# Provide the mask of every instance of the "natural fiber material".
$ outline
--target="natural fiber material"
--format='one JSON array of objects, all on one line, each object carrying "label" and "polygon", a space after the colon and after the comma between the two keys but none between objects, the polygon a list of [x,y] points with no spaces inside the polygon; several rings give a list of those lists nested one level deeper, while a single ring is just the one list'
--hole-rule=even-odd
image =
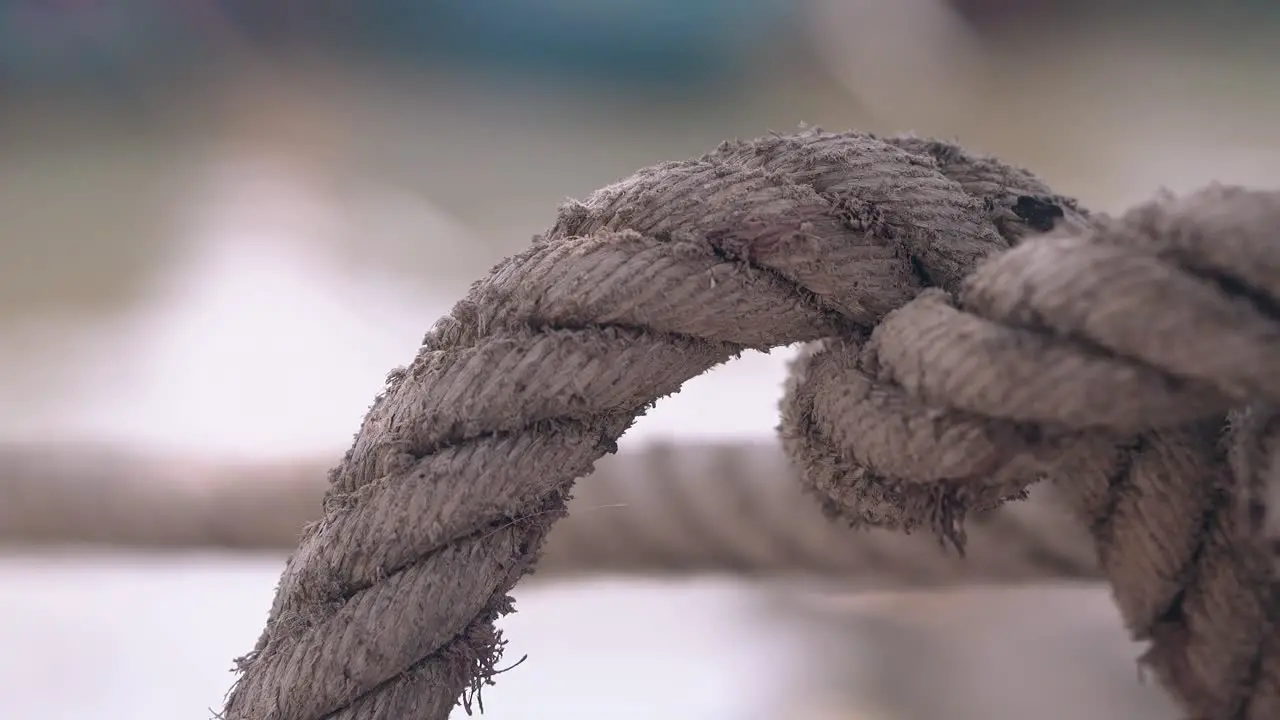
[{"label": "natural fiber material", "polygon": [[[802,488],[794,468],[776,443],[649,444],[600,459],[592,473],[577,482],[567,517],[552,529],[538,565],[538,581],[590,574],[681,575],[713,573],[762,578],[807,576],[852,582],[861,590],[970,584],[1019,584],[1098,577],[1091,539],[1074,521],[1051,485],[1038,486],[1027,502],[1008,504],[970,520],[967,558],[938,552],[936,541],[925,534],[908,535],[881,529],[857,530],[824,520],[819,502]],[[158,550],[211,549],[278,552],[294,548],[305,525],[319,518],[325,470],[319,462],[219,463],[183,456],[150,454],[114,446],[77,443],[0,443],[0,546],[47,547],[97,545]]]},{"label": "natural fiber material", "polygon": [[804,478],[835,513],[856,524],[932,528],[959,545],[966,513],[1020,497],[1035,480],[1054,481],[1090,529],[1121,612],[1136,638],[1152,643],[1146,661],[1193,718],[1280,717],[1280,650],[1269,507],[1280,427],[1269,407],[1280,395],[1280,247],[1268,233],[1280,224],[1280,197],[1224,187],[1151,203],[1118,219],[1090,218],[1027,174],[941,143],[812,132],[727,145],[697,161],[658,165],[567,207],[549,234],[495,268],[428,336],[411,367],[394,372],[341,465],[332,474],[323,519],[308,530],[284,573],[265,629],[226,705],[226,716],[258,720],[336,718],[446,718],[455,701],[493,676],[500,642],[491,622],[511,608],[506,593],[532,565],[571,488],[650,403],[744,349],[820,340],[796,364],[783,410],[783,441]]}]

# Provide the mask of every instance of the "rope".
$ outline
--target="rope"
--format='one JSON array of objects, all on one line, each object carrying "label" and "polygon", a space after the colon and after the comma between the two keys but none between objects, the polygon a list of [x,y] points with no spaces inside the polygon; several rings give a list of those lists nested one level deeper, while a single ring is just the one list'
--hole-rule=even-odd
[{"label": "rope", "polygon": [[[938,551],[936,541],[924,534],[907,535],[873,528],[860,531],[826,521],[816,500],[802,489],[793,468],[776,443],[650,444],[601,459],[591,474],[577,482],[567,517],[553,528],[538,564],[538,580],[597,574],[663,575],[723,574],[762,578],[806,576],[856,582],[861,588],[933,587],[958,584],[1025,583],[1098,577],[1091,540],[1074,522],[1049,485],[1037,487],[1032,501],[1007,505],[977,516],[969,523],[969,555],[963,562]],[[294,548],[304,525],[315,520],[324,489],[323,471],[317,462],[218,463],[135,452],[119,447],[73,443],[0,443],[0,545],[36,546],[100,545],[167,550],[210,549],[277,552]]]},{"label": "rope", "polygon": [[144,453],[106,444],[59,442],[21,443],[0,443],[0,545],[36,547],[92,545],[166,550],[215,549],[242,551],[277,551],[294,548],[304,525],[319,518],[318,506],[322,498],[324,470],[319,462],[216,463],[184,457]]},{"label": "rope", "polygon": [[960,546],[967,513],[1021,497],[1032,482],[1049,479],[1086,523],[1128,629],[1151,646],[1144,660],[1192,718],[1280,717],[1280,650],[1268,496],[1275,483],[1280,426],[1269,404],[1280,398],[1280,248],[1266,233],[1280,223],[1280,196],[1222,187],[1146,204],[1117,219],[1091,217],[1026,174],[941,143],[815,132],[727,144],[699,160],[656,165],[564,209],[550,233],[496,267],[428,334],[414,363],[392,373],[326,491],[323,519],[309,527],[284,572],[265,629],[225,704],[228,719],[446,718],[460,696],[466,709],[494,672],[502,642],[492,622],[512,608],[507,592],[531,568],[573,485],[648,406],[692,377],[746,349],[814,342],[794,367],[782,413],[782,441],[805,482],[835,514],[854,524],[931,529]]},{"label": "rope", "polygon": [[1017,584],[1098,578],[1097,564],[1089,537],[1074,521],[1051,485],[1034,488],[1031,500],[977,514],[969,524],[968,556],[962,560],[939,550],[936,539],[924,533],[904,534],[878,528],[851,529],[846,525],[827,521],[813,495],[803,491],[794,470],[777,445],[655,445],[640,452],[604,458],[592,475],[577,482],[568,517],[552,530],[538,564],[538,578],[611,573],[676,575],[718,573],[759,577],[809,576],[853,581],[860,589],[919,588],[975,584]]}]

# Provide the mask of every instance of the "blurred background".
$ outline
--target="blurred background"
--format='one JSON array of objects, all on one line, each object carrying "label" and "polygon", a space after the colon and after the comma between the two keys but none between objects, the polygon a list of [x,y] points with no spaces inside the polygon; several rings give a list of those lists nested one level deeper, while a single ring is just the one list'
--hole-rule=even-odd
[{"label": "blurred background", "polygon": [[[1187,190],[1215,180],[1276,188],[1280,111],[1280,4],[1260,0],[1214,3],[1071,0],[3,0],[0,4],[0,442],[98,442],[185,457],[286,460],[338,459],[388,370],[411,359],[423,332],[493,263],[551,224],[557,205],[658,161],[696,156],[726,139],[810,126],[938,135],[1030,168],[1093,209],[1115,212],[1162,189]],[[751,720],[769,718],[1173,718],[1173,709],[1141,677],[1104,588],[957,592],[917,597],[755,586],[723,579],[673,582],[607,579],[521,588],[518,614],[506,621],[510,658],[530,657],[485,694],[487,716],[503,720],[594,717]],[[231,659],[254,644],[284,556],[0,548],[0,718],[208,718],[230,684]],[[770,438],[786,350],[724,367],[664,404],[625,439]]]}]

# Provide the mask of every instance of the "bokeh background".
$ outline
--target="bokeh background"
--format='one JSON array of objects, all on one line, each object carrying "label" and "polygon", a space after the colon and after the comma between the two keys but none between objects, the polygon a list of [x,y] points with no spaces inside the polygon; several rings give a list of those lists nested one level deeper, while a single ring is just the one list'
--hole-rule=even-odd
[{"label": "bokeh background", "polygon": [[[1280,114],[1280,5],[1269,2],[983,0],[7,0],[0,4],[0,442],[84,441],[217,459],[339,458],[388,369],[410,359],[423,332],[494,262],[551,224],[557,205],[655,162],[698,155],[724,140],[801,126],[939,135],[1028,167],[1096,210],[1115,211],[1164,189],[1187,190],[1215,180],[1276,188]],[[840,588],[760,587],[724,579],[672,582],[607,579],[520,588],[508,656],[530,656],[486,694],[486,715],[501,720],[592,717],[751,720],[770,718],[1172,718],[1170,705],[1142,678],[1103,588],[955,592],[918,597],[863,594]],[[252,647],[267,609],[283,556],[0,547],[0,718],[208,718],[231,682],[231,658]],[[644,420],[627,442],[710,437],[769,438],[786,351],[747,359],[696,382]]]}]

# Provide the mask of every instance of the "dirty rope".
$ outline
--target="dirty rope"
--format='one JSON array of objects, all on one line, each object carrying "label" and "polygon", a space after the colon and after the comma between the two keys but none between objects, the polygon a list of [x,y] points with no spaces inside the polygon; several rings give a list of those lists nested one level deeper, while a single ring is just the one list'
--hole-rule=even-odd
[{"label": "dirty rope", "polygon": [[1144,660],[1193,718],[1280,718],[1280,630],[1276,628],[1275,508],[1280,438],[1280,246],[1271,234],[1280,224],[1280,195],[1222,187],[1145,204],[1116,219],[1091,216],[1026,172],[936,141],[814,132],[726,144],[700,159],[652,167],[564,208],[551,232],[497,267],[428,334],[414,363],[392,373],[325,494],[323,519],[309,527],[282,577],[266,626],[225,706],[226,718],[261,720],[446,718],[460,697],[466,708],[493,674],[502,643],[493,620],[512,609],[507,593],[530,568],[573,486],[654,401],[746,349],[810,342],[792,370],[782,411],[782,441],[804,481],[834,514],[853,524],[929,530],[961,546],[967,513],[1019,498],[1037,480],[1055,483],[1089,530],[1122,616],[1135,638],[1151,644]]}]

